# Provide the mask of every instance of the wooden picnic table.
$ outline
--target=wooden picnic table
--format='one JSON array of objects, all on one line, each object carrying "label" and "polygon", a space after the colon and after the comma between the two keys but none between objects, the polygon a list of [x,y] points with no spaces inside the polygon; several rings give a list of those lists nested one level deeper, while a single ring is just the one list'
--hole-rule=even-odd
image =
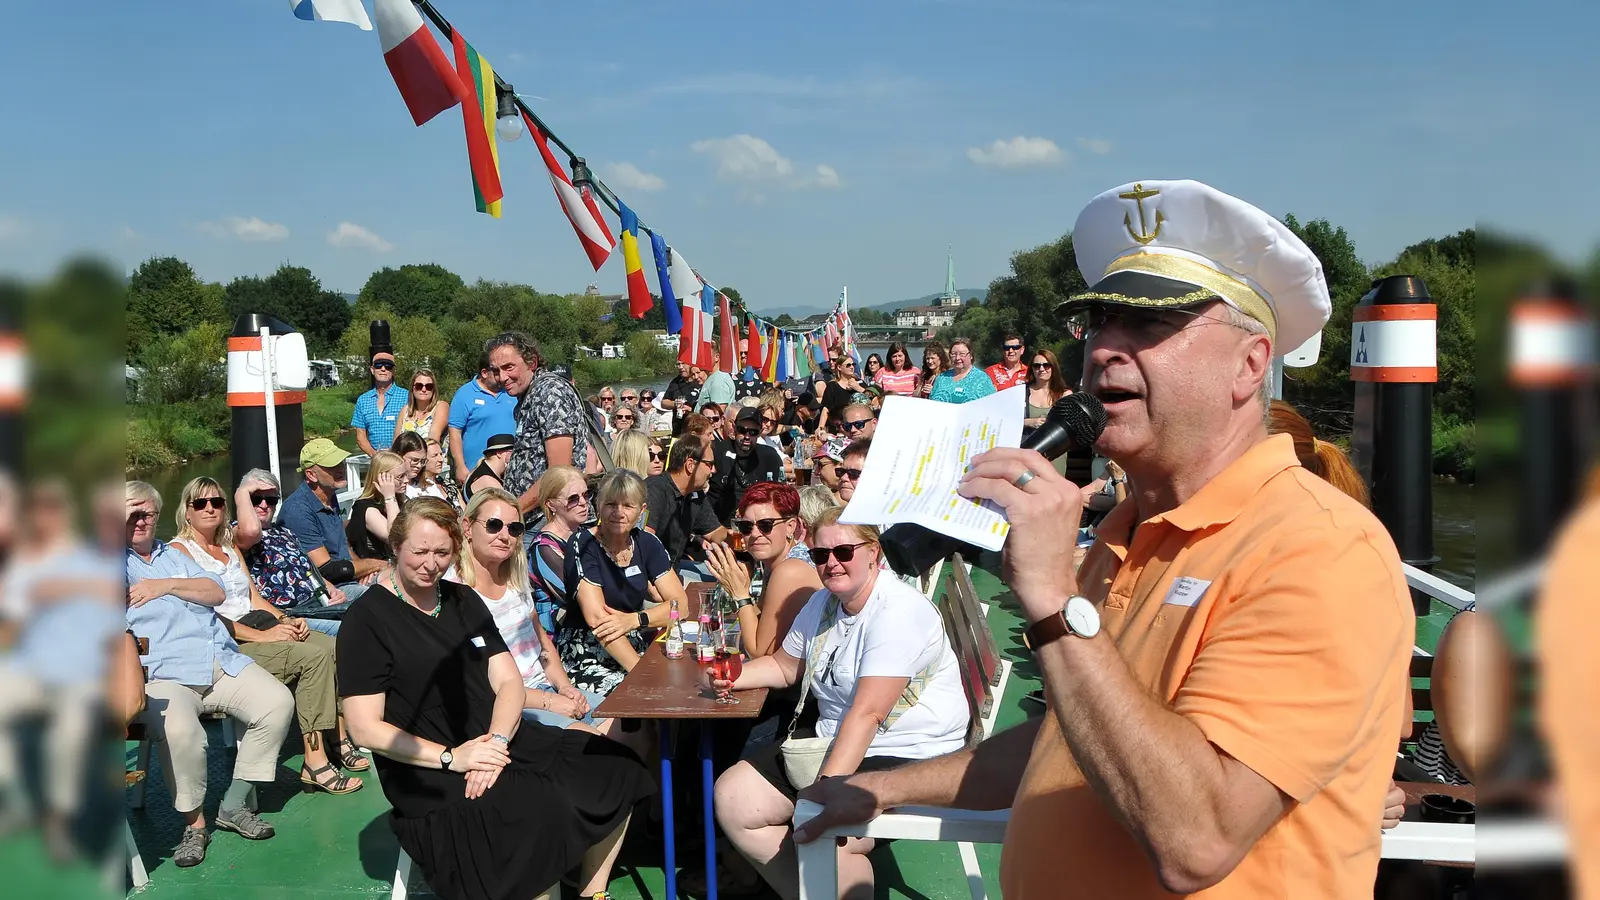
[{"label": "wooden picnic table", "polygon": [[[663,802],[666,900],[676,900],[676,846],[672,772],[674,754],[673,723],[685,720],[701,721],[699,749],[702,779],[707,900],[717,900],[712,752],[714,723],[719,720],[750,719],[760,715],[768,690],[762,689],[737,691],[738,704],[718,704],[702,666],[695,659],[693,643],[686,646],[683,658],[667,659],[663,641],[654,639],[634,667],[593,713],[596,718],[655,720],[659,723],[661,743],[661,777]],[[684,610],[686,618],[697,614],[701,602],[714,585],[702,582],[685,586],[691,610]]]}]

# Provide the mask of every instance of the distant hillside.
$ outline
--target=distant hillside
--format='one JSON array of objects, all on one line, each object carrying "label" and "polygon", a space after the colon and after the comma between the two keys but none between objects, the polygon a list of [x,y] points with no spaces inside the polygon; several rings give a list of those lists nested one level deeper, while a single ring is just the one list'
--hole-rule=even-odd
[{"label": "distant hillside", "polygon": [[[756,308],[754,311],[766,316],[775,317],[786,313],[798,320],[812,315],[827,313],[832,310],[832,305],[804,304],[797,305]],[[936,302],[940,295],[936,293],[917,298],[869,305],[855,308],[865,308],[891,313],[898,309],[906,307],[930,305]],[[957,289],[963,300],[977,299],[982,303],[987,297],[987,288]]]},{"label": "distant hillside", "polygon": [[352,306],[357,302],[359,295],[355,293],[344,293],[343,296],[348,304]]}]

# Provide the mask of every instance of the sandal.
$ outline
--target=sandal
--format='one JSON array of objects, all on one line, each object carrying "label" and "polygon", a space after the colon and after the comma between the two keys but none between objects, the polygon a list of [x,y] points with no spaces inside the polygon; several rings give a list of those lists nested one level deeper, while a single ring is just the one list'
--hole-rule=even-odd
[{"label": "sandal", "polygon": [[[337,795],[353,793],[365,785],[360,779],[344,775],[330,763],[314,770],[303,764],[300,775],[300,783],[314,792],[318,790]],[[323,781],[320,776],[324,773],[334,773],[331,780]]]},{"label": "sandal", "polygon": [[339,764],[345,770],[360,772],[369,770],[371,766],[370,761],[361,755],[353,741],[346,737],[340,743],[338,748]]}]

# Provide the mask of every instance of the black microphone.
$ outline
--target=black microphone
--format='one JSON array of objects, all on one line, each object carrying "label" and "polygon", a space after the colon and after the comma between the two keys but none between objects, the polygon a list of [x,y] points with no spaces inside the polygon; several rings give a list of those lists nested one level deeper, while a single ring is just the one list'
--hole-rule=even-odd
[{"label": "black microphone", "polygon": [[[1107,414],[1103,404],[1091,394],[1080,392],[1061,397],[1051,408],[1042,423],[1022,441],[1021,448],[1035,450],[1051,461],[1072,450],[1091,447],[1105,429]],[[886,529],[879,538],[886,559],[896,574],[922,576],[937,562],[957,552],[974,559],[982,549],[916,524],[902,523]]]}]

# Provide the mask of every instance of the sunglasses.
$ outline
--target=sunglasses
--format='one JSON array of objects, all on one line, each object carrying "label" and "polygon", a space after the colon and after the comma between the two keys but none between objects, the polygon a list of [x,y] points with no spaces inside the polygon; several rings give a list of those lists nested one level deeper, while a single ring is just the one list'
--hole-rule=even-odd
[{"label": "sunglasses", "polygon": [[412,389],[416,391],[431,391],[434,389],[435,385],[431,383],[413,383]]},{"label": "sunglasses", "polygon": [[615,402],[616,397],[603,397],[605,396],[599,398],[600,402],[605,403],[610,403]]},{"label": "sunglasses", "polygon": [[635,395],[623,395],[621,398],[623,402],[627,403],[636,402],[639,398]]},{"label": "sunglasses", "polygon": [[375,361],[371,363],[371,368],[375,369],[390,370],[394,370],[395,364],[390,361]]},{"label": "sunglasses", "polygon": [[845,431],[853,431],[864,430],[870,420],[869,420],[847,421],[842,422],[842,426]]},{"label": "sunglasses", "polygon": [[789,521],[794,517],[782,517],[780,518],[765,518],[757,520],[736,519],[733,523],[734,528],[742,535],[750,535],[753,529],[758,529],[762,535],[770,535],[774,527],[780,523]]},{"label": "sunglasses", "polygon": [[665,455],[662,451],[652,450],[647,454],[651,460],[661,460]]},{"label": "sunglasses", "polygon": [[862,473],[862,469],[854,468],[839,467],[836,471],[839,478],[843,479],[848,478],[852,480],[859,480]]},{"label": "sunglasses", "polygon": [[1003,344],[1003,349],[1007,351],[1017,351],[1023,349],[1023,345],[1019,344]]},{"label": "sunglasses", "polygon": [[656,396],[652,393],[647,393],[640,396],[644,401],[652,401]]},{"label": "sunglasses", "polygon": [[621,422],[630,422],[634,421],[634,417],[632,415],[620,414],[614,417],[614,421]]},{"label": "sunglasses", "polygon": [[847,563],[853,560],[857,549],[867,544],[867,542],[860,542],[852,544],[842,545],[833,548],[823,547],[810,547],[810,555],[815,565],[820,567],[828,564],[830,558],[835,558],[842,563]]},{"label": "sunglasses", "polygon": [[569,508],[573,508],[579,506],[586,500],[586,496],[581,493],[576,493],[566,497],[564,503]]},{"label": "sunglasses", "polygon": [[254,506],[264,503],[269,506],[276,506],[279,502],[281,498],[279,494],[255,493],[250,494],[251,505]]},{"label": "sunglasses", "polygon": [[140,510],[129,515],[128,520],[133,523],[141,523],[155,518],[155,513],[145,510]]},{"label": "sunglasses", "polygon": [[736,433],[742,437],[760,437],[760,428],[737,428]]},{"label": "sunglasses", "polygon": [[212,509],[219,510],[224,510],[226,503],[225,498],[218,497],[192,499],[189,503],[192,510],[199,511],[209,505]]},{"label": "sunglasses", "polygon": [[514,538],[520,538],[525,530],[525,526],[520,520],[507,523],[498,518],[489,518],[481,522],[485,532],[491,535],[498,534],[503,528],[507,530],[510,536]]},{"label": "sunglasses", "polygon": [[720,413],[707,414],[702,412],[702,416],[710,423],[716,423],[722,421],[723,417]]},{"label": "sunglasses", "polygon": [[1032,367],[1036,369],[1051,369],[1052,365],[1047,362],[1037,362],[1032,364]]},{"label": "sunglasses", "polygon": [[761,420],[765,424],[771,424],[776,425],[779,421],[779,419],[775,417],[769,417],[763,416]]},{"label": "sunglasses", "polygon": [[1195,319],[1206,319],[1226,325],[1233,324],[1202,313],[1179,308],[1148,308],[1119,306],[1112,308],[1096,304],[1067,316],[1065,323],[1067,333],[1075,339],[1086,339],[1110,326],[1120,327],[1128,332],[1156,342],[1165,340],[1188,326]]}]

